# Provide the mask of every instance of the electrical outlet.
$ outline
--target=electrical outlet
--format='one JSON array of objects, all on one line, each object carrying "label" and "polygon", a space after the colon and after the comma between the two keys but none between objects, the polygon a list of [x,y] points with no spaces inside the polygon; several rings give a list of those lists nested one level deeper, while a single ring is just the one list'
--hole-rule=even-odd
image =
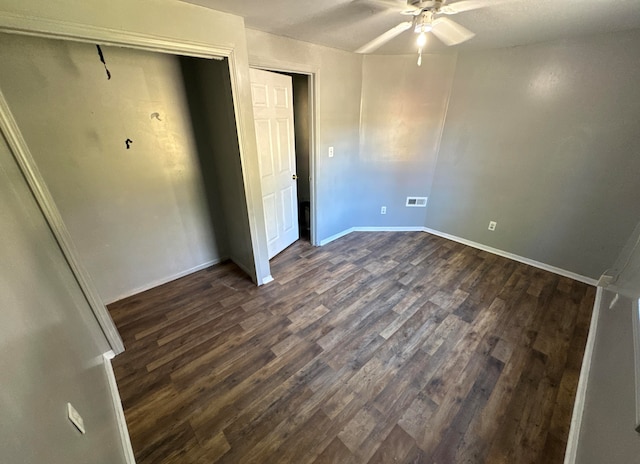
[{"label": "electrical outlet", "polygon": [[330,157],[334,157],[334,148],[332,145],[330,148],[329,146],[328,152],[328,156]]},{"label": "electrical outlet", "polygon": [[497,224],[497,222],[495,221],[490,221],[489,223],[488,230],[493,231],[495,231]]},{"label": "electrical outlet", "polygon": [[87,433],[86,432],[83,419],[76,409],[70,404],[72,403],[67,403],[67,411],[69,420],[73,423],[76,428],[83,434]]},{"label": "electrical outlet", "polygon": [[381,215],[385,215],[387,211],[387,210],[386,206],[382,206],[380,212]]}]

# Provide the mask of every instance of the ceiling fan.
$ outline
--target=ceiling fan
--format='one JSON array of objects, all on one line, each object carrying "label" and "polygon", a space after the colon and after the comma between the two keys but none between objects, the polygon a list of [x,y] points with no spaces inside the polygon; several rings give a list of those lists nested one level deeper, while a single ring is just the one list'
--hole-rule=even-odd
[{"label": "ceiling fan", "polygon": [[466,0],[450,3],[446,0],[397,0],[367,0],[399,11],[403,15],[412,16],[411,20],[402,22],[359,48],[356,53],[366,54],[374,51],[408,29],[413,29],[418,36],[417,41],[419,56],[417,65],[421,64],[422,50],[426,43],[426,33],[430,32],[446,45],[451,46],[459,44],[473,38],[475,34],[456,22],[442,15],[452,15],[502,3],[508,0]]}]

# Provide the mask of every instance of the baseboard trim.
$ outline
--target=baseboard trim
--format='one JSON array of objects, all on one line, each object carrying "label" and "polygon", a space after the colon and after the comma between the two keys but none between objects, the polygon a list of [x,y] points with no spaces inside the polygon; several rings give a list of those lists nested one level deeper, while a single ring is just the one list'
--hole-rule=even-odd
[{"label": "baseboard trim", "polygon": [[262,278],[257,275],[258,270],[256,268],[255,272],[250,270],[249,267],[244,264],[238,259],[230,255],[229,259],[237,266],[246,274],[247,274],[256,285],[259,286],[265,283],[264,281],[267,277]]},{"label": "baseboard trim", "polygon": [[115,299],[106,303],[108,305],[151,289],[178,279],[220,263],[229,259],[230,258],[218,258],[201,264],[167,277],[156,280],[148,284],[136,288],[124,294],[119,296]]},{"label": "baseboard trim", "polygon": [[602,303],[604,288],[598,287],[596,293],[592,315],[579,378],[574,405],[564,460],[564,464],[576,464],[578,446],[582,420],[584,413],[589,376],[592,363],[594,349],[597,331],[600,308]]},{"label": "baseboard trim", "polygon": [[593,286],[597,286],[597,280],[592,278],[537,261],[508,252],[452,235],[424,227],[422,230],[428,233],[435,235],[478,249],[500,256],[519,262],[565,277]]},{"label": "baseboard trim", "polygon": [[111,361],[115,355],[113,351],[109,351],[103,355],[105,368],[114,409],[116,415],[122,447],[126,464],[135,464],[135,459],[131,443],[127,425],[116,380]]},{"label": "baseboard trim", "polygon": [[350,228],[343,231],[324,239],[319,241],[319,246],[323,246],[338,239],[347,235],[353,232],[355,228]]},{"label": "baseboard trim", "polygon": [[353,232],[397,232],[416,231],[425,232],[478,249],[522,263],[593,286],[597,286],[597,280],[592,278],[524,257],[466,239],[432,229],[426,227],[414,226],[401,226],[397,227],[352,227],[320,241],[320,247],[345,236]]},{"label": "baseboard trim", "polygon": [[422,227],[408,226],[384,227],[380,227],[377,226],[373,227],[353,227],[350,231],[361,232],[412,232],[419,231],[424,232],[426,228]]}]

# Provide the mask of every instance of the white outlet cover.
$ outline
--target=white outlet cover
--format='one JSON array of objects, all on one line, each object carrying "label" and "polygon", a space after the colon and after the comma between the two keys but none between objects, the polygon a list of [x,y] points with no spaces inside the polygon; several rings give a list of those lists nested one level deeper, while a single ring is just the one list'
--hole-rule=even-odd
[{"label": "white outlet cover", "polygon": [[329,157],[333,157],[334,155],[334,147],[332,146],[330,147],[329,147],[328,151],[328,155]]},{"label": "white outlet cover", "polygon": [[497,224],[498,223],[494,221],[490,221],[488,228],[488,230],[493,231],[496,229]]},{"label": "white outlet cover", "polygon": [[79,431],[83,434],[87,433],[86,432],[83,419],[76,409],[70,404],[72,403],[67,403],[67,410],[69,419]]}]

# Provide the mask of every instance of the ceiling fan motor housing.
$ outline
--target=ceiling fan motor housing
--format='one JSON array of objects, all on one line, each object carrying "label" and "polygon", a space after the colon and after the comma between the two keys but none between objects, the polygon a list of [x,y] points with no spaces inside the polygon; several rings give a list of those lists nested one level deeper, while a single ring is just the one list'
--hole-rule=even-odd
[{"label": "ceiling fan motor housing", "polygon": [[435,9],[440,7],[446,2],[443,0],[407,0],[407,5],[415,8],[424,10],[425,9]]}]

